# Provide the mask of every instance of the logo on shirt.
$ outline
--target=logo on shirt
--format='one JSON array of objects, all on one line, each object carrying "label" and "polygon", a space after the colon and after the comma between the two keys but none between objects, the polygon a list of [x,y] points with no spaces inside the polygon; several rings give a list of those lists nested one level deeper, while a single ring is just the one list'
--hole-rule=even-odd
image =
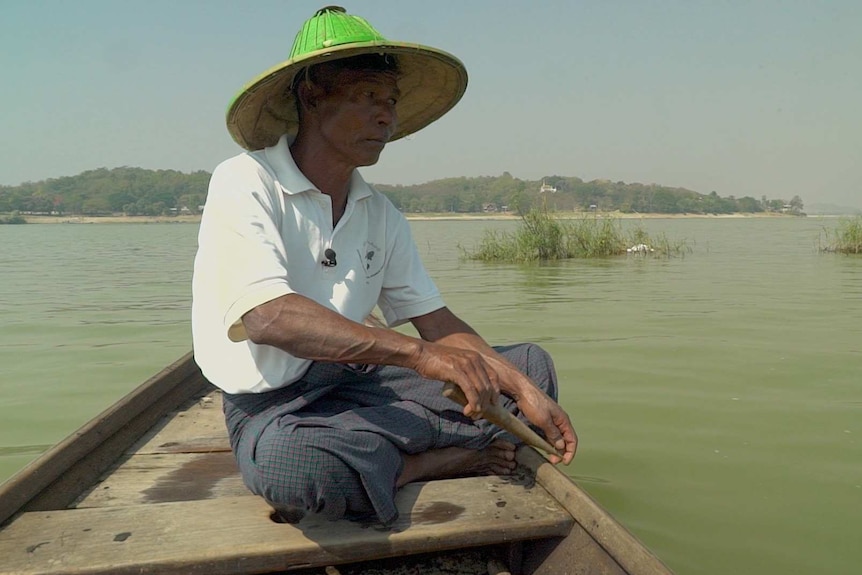
[{"label": "logo on shirt", "polygon": [[366,277],[371,278],[377,275],[382,271],[384,259],[382,249],[374,243],[370,241],[366,241],[362,249],[358,251]]}]

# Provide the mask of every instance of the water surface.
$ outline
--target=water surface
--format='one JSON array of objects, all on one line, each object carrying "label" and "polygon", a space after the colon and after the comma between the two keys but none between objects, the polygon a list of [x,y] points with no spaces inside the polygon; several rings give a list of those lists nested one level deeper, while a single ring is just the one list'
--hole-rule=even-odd
[{"label": "water surface", "polygon": [[[449,306],[494,343],[533,341],[545,346],[554,356],[561,382],[561,402],[571,414],[582,441],[578,457],[566,471],[680,574],[856,573],[862,561],[858,522],[862,508],[862,392],[862,258],[817,252],[818,232],[836,222],[820,218],[644,220],[646,229],[687,240],[694,250],[684,258],[667,260],[630,257],[529,266],[483,264],[459,260],[458,246],[473,247],[487,228],[513,229],[515,222],[412,221],[417,243]],[[151,375],[190,349],[190,281],[197,226],[188,224],[0,225],[0,314],[0,479],[7,477]]]}]

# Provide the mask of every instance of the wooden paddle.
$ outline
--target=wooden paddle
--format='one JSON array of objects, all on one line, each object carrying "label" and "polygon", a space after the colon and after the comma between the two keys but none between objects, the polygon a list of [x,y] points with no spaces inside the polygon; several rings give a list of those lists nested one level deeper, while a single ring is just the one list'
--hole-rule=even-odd
[{"label": "wooden paddle", "polygon": [[[524,423],[507,410],[500,404],[490,406],[483,413],[483,417],[521,440],[526,444],[551,454],[563,457],[561,453]],[[443,390],[443,395],[461,405],[466,406],[468,402],[462,390],[455,383],[445,382]]]}]

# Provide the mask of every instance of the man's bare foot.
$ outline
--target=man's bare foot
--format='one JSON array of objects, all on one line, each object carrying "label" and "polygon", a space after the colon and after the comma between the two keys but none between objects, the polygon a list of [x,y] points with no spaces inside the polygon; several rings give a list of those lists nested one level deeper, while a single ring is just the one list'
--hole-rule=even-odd
[{"label": "man's bare foot", "polygon": [[450,478],[467,475],[507,475],[512,473],[516,467],[515,456],[515,445],[499,438],[482,450],[478,450],[455,447],[444,448],[411,455],[403,454],[404,467],[397,481],[397,487],[416,481]]}]

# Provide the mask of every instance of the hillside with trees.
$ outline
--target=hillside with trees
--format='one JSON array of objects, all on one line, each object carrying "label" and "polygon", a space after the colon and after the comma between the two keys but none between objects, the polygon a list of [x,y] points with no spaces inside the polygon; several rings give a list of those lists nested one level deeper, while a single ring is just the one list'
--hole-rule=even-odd
[{"label": "hillside with trees", "polygon": [[545,207],[557,211],[618,211],[624,213],[709,214],[776,212],[803,214],[802,199],[795,195],[791,200],[731,196],[721,197],[714,191],[706,195],[687,189],[650,184],[615,182],[607,180],[584,181],[578,177],[549,176],[540,181],[521,180],[506,172],[499,177],[465,177],[436,180],[424,184],[405,186],[375,185],[379,190],[387,195],[399,209],[407,213],[508,211],[525,214],[532,207]]},{"label": "hillside with trees", "polygon": [[0,213],[18,212],[24,214],[80,215],[94,216],[118,214],[135,216],[144,215],[149,216],[170,215],[184,209],[189,213],[198,213],[205,200],[210,173],[199,171],[188,174],[172,170],[152,170],[130,167],[111,169],[102,168],[83,172],[77,175],[26,183],[13,187],[0,185]]},{"label": "hillside with trees", "polygon": [[[789,200],[730,196],[722,197],[715,192],[703,194],[687,189],[650,184],[615,182],[607,180],[584,181],[576,177],[550,176],[540,181],[521,180],[506,172],[500,176],[446,178],[411,186],[375,184],[402,211],[408,213],[461,213],[506,212],[524,214],[534,207],[546,207],[557,212],[584,211],[677,214],[718,214],[767,212],[803,214],[803,202],[797,195]],[[24,183],[18,186],[0,186],[0,213],[15,214],[74,215],[98,216],[103,215],[156,216],[199,213],[205,202],[210,172],[199,171],[188,174],[172,170],[152,170],[130,167],[112,169],[100,168],[77,175]]]}]

